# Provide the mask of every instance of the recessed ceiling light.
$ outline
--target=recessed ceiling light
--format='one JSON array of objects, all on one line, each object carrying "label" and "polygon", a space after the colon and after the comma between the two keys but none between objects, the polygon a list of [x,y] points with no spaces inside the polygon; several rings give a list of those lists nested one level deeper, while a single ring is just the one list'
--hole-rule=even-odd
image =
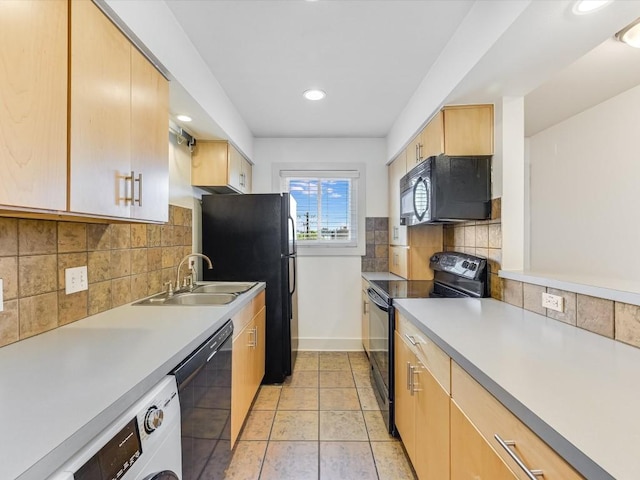
[{"label": "recessed ceiling light", "polygon": [[192,118],[190,116],[182,114],[176,116],[177,120],[185,122],[191,122],[192,120]]},{"label": "recessed ceiling light", "polygon": [[306,99],[314,101],[319,100],[320,100],[326,97],[326,93],[324,91],[317,89],[309,89],[311,90],[306,90],[303,94],[303,95]]},{"label": "recessed ceiling light", "polygon": [[627,44],[635,48],[640,48],[640,17],[615,35],[618,40]]},{"label": "recessed ceiling light", "polygon": [[579,0],[574,4],[573,11],[574,14],[581,15],[592,13],[602,8],[613,0]]}]

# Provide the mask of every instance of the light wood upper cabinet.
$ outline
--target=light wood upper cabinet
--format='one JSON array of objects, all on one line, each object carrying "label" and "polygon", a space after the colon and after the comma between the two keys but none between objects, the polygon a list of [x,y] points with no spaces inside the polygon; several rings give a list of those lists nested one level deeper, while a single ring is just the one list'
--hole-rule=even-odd
[{"label": "light wood upper cabinet", "polygon": [[431,156],[439,155],[445,151],[444,142],[444,112],[441,110],[432,118],[422,131],[420,135],[422,146],[422,150],[423,154],[422,159],[423,160]]},{"label": "light wood upper cabinet", "polygon": [[134,173],[134,200],[131,217],[143,220],[168,221],[168,196],[169,182],[168,159],[168,132],[167,127],[169,104],[169,84],[158,71],[137,49],[132,47],[131,52],[131,169]]},{"label": "light wood upper cabinet", "polygon": [[69,184],[69,212],[76,213],[162,222],[168,220],[168,86],[166,81],[148,61],[136,50],[122,33],[91,1],[71,1],[71,51]]},{"label": "light wood upper cabinet", "polygon": [[239,435],[252,403],[264,376],[265,370],[265,334],[266,320],[265,295],[264,290],[254,298],[250,304],[245,307],[232,318],[234,325],[234,332],[232,356],[231,415],[231,444],[232,448]]},{"label": "light wood upper cabinet", "polygon": [[494,151],[493,133],[494,115],[493,104],[475,105],[451,106],[443,108],[444,153],[448,155],[492,155]]},{"label": "light wood upper cabinet", "polygon": [[226,193],[233,191],[240,193],[251,193],[252,175],[252,168],[250,162],[232,145],[226,141],[198,141],[192,156],[192,173],[191,184],[218,193]]},{"label": "light wood upper cabinet", "polygon": [[6,0],[0,2],[0,68],[0,172],[0,207],[16,207],[61,210],[66,210],[67,156],[67,56],[68,6],[66,0]]},{"label": "light wood upper cabinet", "polygon": [[400,179],[407,173],[406,150],[403,150],[388,167],[389,193],[389,245],[407,245],[407,227],[400,224]]},{"label": "light wood upper cabinet", "polygon": [[131,195],[130,184],[126,177],[131,174],[131,46],[128,40],[91,1],[71,1],[70,155],[69,209],[73,212],[118,217],[130,217],[130,202],[125,200]]},{"label": "light wood upper cabinet", "polygon": [[493,155],[494,151],[494,110],[492,104],[483,104],[479,105],[466,105],[446,106],[435,115],[427,124],[422,131],[413,138],[407,148],[407,172],[415,166],[427,158],[441,154],[453,156]]}]

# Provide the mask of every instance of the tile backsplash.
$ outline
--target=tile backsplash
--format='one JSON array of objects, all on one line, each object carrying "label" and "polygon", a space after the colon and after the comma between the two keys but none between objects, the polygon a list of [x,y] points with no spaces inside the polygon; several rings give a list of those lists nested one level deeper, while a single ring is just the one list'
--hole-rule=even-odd
[{"label": "tile backsplash", "polygon": [[488,274],[491,297],[503,301],[502,279],[498,277],[498,272],[501,268],[502,252],[501,209],[501,198],[492,199],[492,215],[490,220],[480,221],[474,221],[445,225],[443,231],[444,251],[456,251],[486,258],[488,265]]},{"label": "tile backsplash", "polygon": [[[508,279],[504,279],[504,301],[513,305],[580,328],[635,346],[640,348],[640,306],[610,300],[523,282]],[[554,294],[562,297],[564,305],[563,312],[558,312],[541,307],[542,292]]]},{"label": "tile backsplash", "polygon": [[[102,224],[7,218],[0,217],[0,277],[3,281],[4,311],[0,312],[0,347],[162,291],[166,282],[175,280],[175,269],[181,258],[192,252],[192,210],[169,205],[169,222],[164,225],[138,224]],[[89,290],[65,295],[65,268],[87,265]]]},{"label": "tile backsplash", "polygon": [[367,217],[365,221],[366,229],[366,255],[361,257],[361,272],[386,272],[389,270],[388,259],[388,248],[389,238],[388,227],[389,223],[387,217]]}]

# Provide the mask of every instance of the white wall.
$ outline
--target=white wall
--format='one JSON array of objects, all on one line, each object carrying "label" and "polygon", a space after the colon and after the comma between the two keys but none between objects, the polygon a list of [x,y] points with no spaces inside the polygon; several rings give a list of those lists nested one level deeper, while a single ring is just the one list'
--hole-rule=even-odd
[{"label": "white wall", "polygon": [[635,251],[640,244],[640,162],[637,157],[640,150],[640,85],[531,137],[530,141],[531,183],[530,187],[531,249],[530,255],[532,271],[591,277],[601,280],[610,279],[616,283],[627,282],[640,286],[640,257]]},{"label": "white wall", "polygon": [[[305,256],[298,259],[298,306],[300,350],[361,350],[361,256],[321,257]],[[385,139],[255,139],[254,146],[253,188],[255,193],[267,193],[272,191],[272,179],[271,168],[273,163],[291,162],[310,163],[343,163],[366,162],[366,216],[387,216],[387,189],[386,144]]]},{"label": "white wall", "polygon": [[[201,239],[201,208],[200,201],[203,191],[200,189],[191,186],[191,154],[188,148],[185,144],[178,144],[175,134],[169,132],[169,203],[174,205],[192,209],[193,213],[192,239],[193,251],[198,252],[202,252]],[[197,271],[201,272],[202,268]]]}]

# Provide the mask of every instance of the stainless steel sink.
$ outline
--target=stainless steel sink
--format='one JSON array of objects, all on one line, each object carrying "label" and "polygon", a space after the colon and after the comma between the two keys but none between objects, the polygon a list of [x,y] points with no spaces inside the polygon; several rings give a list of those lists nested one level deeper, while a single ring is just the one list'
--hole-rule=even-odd
[{"label": "stainless steel sink", "polygon": [[168,298],[164,301],[164,305],[221,305],[230,303],[236,299],[238,295],[231,293],[192,293],[187,293],[177,294]]},{"label": "stainless steel sink", "polygon": [[224,282],[210,282],[202,284],[196,284],[196,286],[193,290],[193,293],[233,293],[238,294],[246,292],[255,286],[258,282]]},{"label": "stainless steel sink", "polygon": [[232,293],[181,292],[168,297],[167,292],[139,301],[132,305],[151,306],[182,305],[223,305],[233,302],[239,295]]}]

